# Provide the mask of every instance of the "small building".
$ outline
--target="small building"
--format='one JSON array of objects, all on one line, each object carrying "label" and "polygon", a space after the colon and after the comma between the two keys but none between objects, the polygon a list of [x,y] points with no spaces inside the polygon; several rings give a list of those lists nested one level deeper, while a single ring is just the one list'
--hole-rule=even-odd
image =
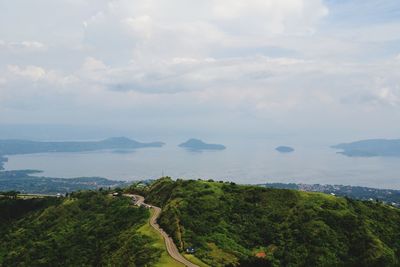
[{"label": "small building", "polygon": [[265,252],[263,251],[261,251],[255,254],[257,255],[254,255],[258,258],[265,258],[267,256]]}]

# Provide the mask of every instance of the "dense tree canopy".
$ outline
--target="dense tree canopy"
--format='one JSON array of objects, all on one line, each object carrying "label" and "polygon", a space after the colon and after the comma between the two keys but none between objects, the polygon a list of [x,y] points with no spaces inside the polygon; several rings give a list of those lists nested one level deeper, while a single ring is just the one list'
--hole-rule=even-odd
[{"label": "dense tree canopy", "polygon": [[140,234],[137,230],[148,220],[149,214],[148,210],[141,208],[133,208],[130,204],[130,199],[122,197],[114,198],[103,192],[88,191],[72,194],[69,198],[58,200],[54,198],[25,200],[17,199],[0,199],[0,214],[7,214],[7,222],[2,218],[0,224],[3,230],[0,239],[0,266],[152,266],[159,258],[161,252],[152,246],[152,241],[150,237]]},{"label": "dense tree canopy", "polygon": [[[196,250],[195,255],[212,266],[361,266],[400,266],[400,211],[396,208],[373,202],[364,202],[318,193],[308,193],[291,190],[270,189],[253,186],[241,186],[231,183],[179,180],[175,182],[169,179],[162,179],[153,184],[145,193],[149,201],[163,207],[163,213],[159,223],[174,239],[181,250],[193,246]],[[256,254],[263,256],[257,259]]]}]

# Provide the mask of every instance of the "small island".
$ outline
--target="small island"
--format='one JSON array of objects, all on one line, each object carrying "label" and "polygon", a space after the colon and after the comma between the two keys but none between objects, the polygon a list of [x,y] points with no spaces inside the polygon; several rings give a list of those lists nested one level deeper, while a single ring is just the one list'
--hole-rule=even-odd
[{"label": "small island", "polygon": [[0,156],[0,170],[3,170],[4,168],[4,163],[5,163],[9,160],[7,158],[1,155]]},{"label": "small island", "polygon": [[295,151],[295,149],[291,147],[287,146],[280,146],[276,148],[275,149],[275,150],[281,153],[291,153]]},{"label": "small island", "polygon": [[395,139],[391,140],[387,139],[371,139],[369,140],[363,140],[355,142],[349,143],[344,143],[333,146],[332,148],[343,150],[338,152],[340,154],[351,157],[400,157],[400,139]]},{"label": "small island", "polygon": [[185,148],[191,150],[199,151],[204,150],[223,150],[227,148],[223,145],[219,144],[210,144],[206,143],[201,140],[192,138],[185,142],[179,145],[179,147]]}]

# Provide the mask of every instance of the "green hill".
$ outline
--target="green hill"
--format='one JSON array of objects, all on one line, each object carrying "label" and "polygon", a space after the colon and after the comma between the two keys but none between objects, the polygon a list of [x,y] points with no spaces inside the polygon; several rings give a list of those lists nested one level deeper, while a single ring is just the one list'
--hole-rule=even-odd
[{"label": "green hill", "polygon": [[275,189],[252,186],[241,186],[231,183],[182,180],[173,181],[167,177],[159,180],[146,189],[140,189],[141,193],[146,195],[147,201],[163,208],[160,224],[173,238],[181,251],[191,246],[196,249],[195,256],[211,266],[374,266],[400,266],[400,210],[380,203],[359,201],[318,193],[309,193],[290,190]]},{"label": "green hill", "polygon": [[71,197],[63,199],[52,198],[34,199],[20,199],[0,198],[0,266],[153,266],[159,260],[162,250],[153,246],[154,239],[141,233],[140,229],[147,221],[149,217],[149,211],[143,208],[133,208],[128,197],[114,198],[103,192],[85,191],[87,192],[74,193]]},{"label": "green hill", "polygon": [[[348,266],[352,267],[387,266],[400,266],[400,210],[382,203],[353,200],[320,193],[308,193],[300,191],[237,185],[233,183],[206,181],[182,180],[173,181],[169,178],[163,178],[147,186],[140,183],[125,190],[141,193],[146,196],[148,202],[163,208],[159,223],[171,237],[182,251],[190,247],[195,249],[194,256],[209,266],[217,267],[228,266]],[[46,198],[20,199],[10,194],[0,198],[0,266],[175,266],[165,253],[162,239],[154,234],[147,224],[150,214],[149,210],[132,206],[131,199],[124,197],[111,197],[108,191],[84,191],[73,193],[65,198]]]}]

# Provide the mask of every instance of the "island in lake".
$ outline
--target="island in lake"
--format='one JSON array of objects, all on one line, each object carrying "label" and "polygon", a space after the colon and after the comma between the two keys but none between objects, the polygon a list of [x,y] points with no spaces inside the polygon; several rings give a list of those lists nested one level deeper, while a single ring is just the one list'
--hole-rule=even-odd
[{"label": "island in lake", "polygon": [[3,170],[4,168],[4,163],[5,163],[9,160],[7,158],[1,155],[0,156],[0,170]]},{"label": "island in lake", "polygon": [[191,150],[195,150],[199,151],[204,150],[223,150],[227,148],[223,145],[219,144],[210,144],[206,143],[201,140],[197,139],[189,139],[189,140],[179,145],[179,147],[185,148]]},{"label": "island in lake", "polygon": [[400,139],[395,139],[391,140],[387,139],[373,139],[369,140],[365,140],[349,143],[344,143],[333,146],[333,148],[343,150],[338,153],[351,157],[400,157]]},{"label": "island in lake", "polygon": [[143,143],[123,137],[116,137],[98,141],[67,141],[51,142],[39,141],[17,140],[0,140],[0,155],[6,155],[27,154],[40,153],[63,152],[80,152],[102,150],[119,149],[117,150],[126,149],[124,150],[151,147],[160,147],[164,145],[164,143],[160,142]]},{"label": "island in lake", "polygon": [[275,149],[275,150],[281,153],[290,153],[295,151],[294,148],[287,146],[280,146],[276,148]]}]

